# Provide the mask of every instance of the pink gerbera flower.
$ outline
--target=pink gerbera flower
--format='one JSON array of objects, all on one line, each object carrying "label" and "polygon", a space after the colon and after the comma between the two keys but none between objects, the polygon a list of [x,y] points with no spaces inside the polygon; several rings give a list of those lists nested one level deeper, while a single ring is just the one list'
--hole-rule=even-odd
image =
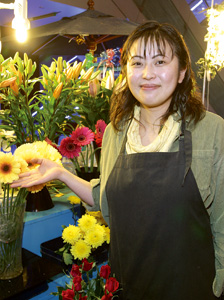
[{"label": "pink gerbera flower", "polygon": [[87,127],[79,127],[74,131],[72,133],[71,138],[72,138],[74,143],[80,146],[83,146],[91,143],[94,139],[94,133]]},{"label": "pink gerbera flower", "polygon": [[81,152],[81,146],[78,145],[74,143],[73,139],[71,137],[67,137],[63,139],[62,138],[60,145],[59,150],[62,155],[68,158],[71,158],[78,157],[80,152]]},{"label": "pink gerbera flower", "polygon": [[104,120],[100,119],[101,120],[98,120],[95,126],[96,130],[96,134],[97,136],[102,138],[106,127],[107,125]]},{"label": "pink gerbera flower", "polygon": [[95,126],[96,130],[95,139],[95,141],[98,147],[101,147],[102,145],[102,140],[105,129],[107,125],[104,120],[98,120]]}]

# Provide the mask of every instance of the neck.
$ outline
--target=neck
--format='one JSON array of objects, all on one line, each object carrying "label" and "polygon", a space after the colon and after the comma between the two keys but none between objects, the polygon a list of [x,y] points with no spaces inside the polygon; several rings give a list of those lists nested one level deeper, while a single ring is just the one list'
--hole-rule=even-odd
[{"label": "neck", "polygon": [[162,118],[161,111],[157,110],[152,110],[146,109],[143,107],[141,107],[140,110],[140,123],[147,127],[153,127],[151,126],[160,127],[162,124]]}]

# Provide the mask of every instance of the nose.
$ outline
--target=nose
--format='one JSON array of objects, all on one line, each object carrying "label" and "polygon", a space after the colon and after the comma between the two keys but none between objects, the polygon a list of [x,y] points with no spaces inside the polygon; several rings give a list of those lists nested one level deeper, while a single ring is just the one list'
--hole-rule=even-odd
[{"label": "nose", "polygon": [[143,71],[143,78],[144,78],[148,80],[152,78],[155,78],[156,75],[155,74],[154,66],[151,64],[145,64]]}]

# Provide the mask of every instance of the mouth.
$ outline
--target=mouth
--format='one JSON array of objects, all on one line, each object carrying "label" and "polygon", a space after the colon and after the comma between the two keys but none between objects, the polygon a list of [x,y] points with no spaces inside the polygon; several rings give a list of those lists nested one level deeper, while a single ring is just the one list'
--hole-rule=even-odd
[{"label": "mouth", "polygon": [[159,88],[160,86],[156,84],[144,84],[140,85],[140,88],[144,90],[153,90]]}]

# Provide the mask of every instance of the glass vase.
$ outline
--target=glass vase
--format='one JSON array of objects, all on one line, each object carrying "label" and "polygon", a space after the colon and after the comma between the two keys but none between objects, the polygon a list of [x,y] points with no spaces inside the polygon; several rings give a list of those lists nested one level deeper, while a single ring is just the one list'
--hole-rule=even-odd
[{"label": "glass vase", "polygon": [[10,279],[14,278],[18,276],[22,273],[23,269],[22,260],[22,244],[23,226],[25,207],[25,203],[19,204],[9,203],[5,206],[0,207],[0,280],[6,279]]}]

